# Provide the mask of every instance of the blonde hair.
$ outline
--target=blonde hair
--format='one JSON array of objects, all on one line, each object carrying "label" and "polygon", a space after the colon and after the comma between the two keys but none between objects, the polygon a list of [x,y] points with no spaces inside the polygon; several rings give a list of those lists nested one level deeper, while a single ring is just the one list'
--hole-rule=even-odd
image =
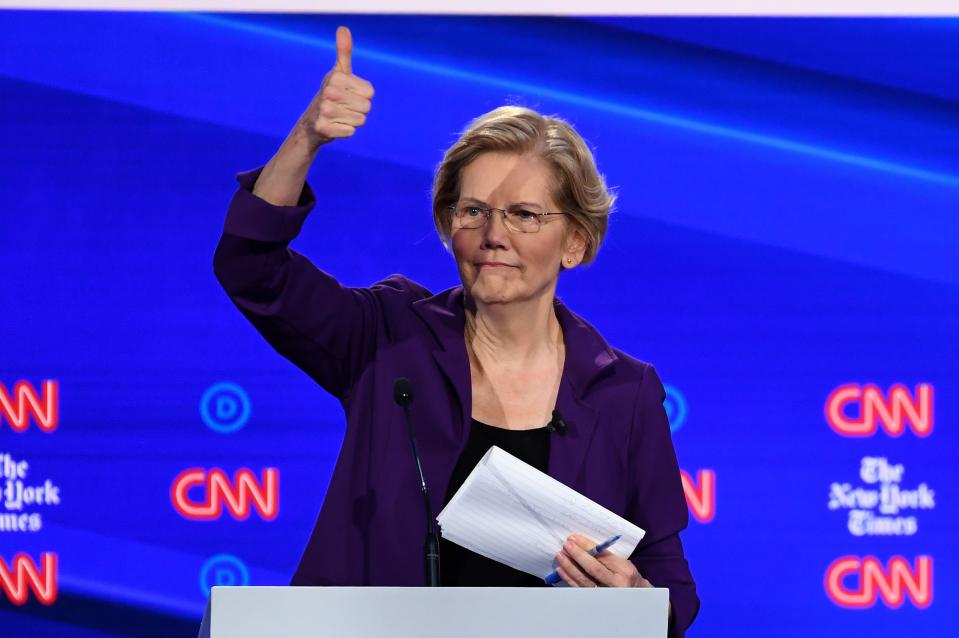
[{"label": "blonde hair", "polygon": [[459,199],[462,170],[480,155],[487,152],[502,152],[533,155],[541,158],[551,167],[554,177],[551,197],[568,219],[582,231],[587,240],[583,263],[589,263],[594,260],[608,228],[608,217],[617,196],[607,189],[604,178],[597,170],[592,153],[580,135],[565,121],[557,117],[545,116],[529,108],[517,106],[502,106],[476,118],[469,123],[459,138],[446,152],[435,172],[432,203],[434,223],[442,241],[449,248],[451,221],[448,207]]}]

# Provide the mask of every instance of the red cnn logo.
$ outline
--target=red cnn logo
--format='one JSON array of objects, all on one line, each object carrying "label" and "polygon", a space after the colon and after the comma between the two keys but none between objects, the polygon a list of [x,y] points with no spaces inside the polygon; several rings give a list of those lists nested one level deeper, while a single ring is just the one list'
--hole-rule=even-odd
[{"label": "red cnn logo", "polygon": [[681,478],[687,504],[690,512],[699,523],[706,523],[712,521],[715,515],[716,504],[715,489],[715,470],[706,469],[697,471],[698,486],[688,473],[681,470]]},{"label": "red cnn logo", "polygon": [[[889,390],[888,398],[884,397],[880,389],[874,385],[845,384],[835,389],[828,397],[825,406],[825,417],[831,428],[841,435],[849,437],[865,437],[874,435],[879,425],[891,436],[898,437],[905,431],[907,420],[915,435],[922,437],[930,436],[933,428],[933,385],[922,383],[916,386],[915,396],[911,395],[906,387],[900,384],[893,385]],[[859,416],[848,416],[846,408],[851,405],[859,407]]]},{"label": "red cnn logo", "polygon": [[[232,484],[224,471],[215,468],[208,471],[198,468],[193,468],[184,471],[175,478],[170,493],[173,506],[182,517],[194,520],[214,520],[221,517],[224,505],[235,520],[245,520],[250,516],[251,508],[255,508],[261,518],[268,521],[277,518],[279,506],[279,473],[277,468],[265,468],[261,474],[262,478],[259,484],[253,471],[245,468],[236,471]],[[191,488],[202,489],[203,499],[198,501],[191,500],[189,493]]]},{"label": "red cnn logo", "polygon": [[41,558],[42,568],[38,569],[30,557],[22,553],[15,555],[10,566],[0,556],[0,588],[8,599],[15,605],[24,605],[28,598],[28,588],[32,590],[38,601],[45,605],[51,605],[57,600],[57,555],[53,553],[42,553]]},{"label": "red cnn logo", "polygon": [[[926,608],[931,604],[933,596],[932,571],[933,562],[931,556],[918,556],[913,568],[903,556],[893,556],[885,568],[875,556],[868,556],[861,558],[854,556],[844,556],[833,562],[826,570],[825,587],[828,597],[838,606],[856,609],[872,607],[879,597],[890,608],[899,608],[908,596],[917,608]],[[856,588],[846,588],[845,581],[852,576],[857,576]]]},{"label": "red cnn logo", "polygon": [[7,391],[6,387],[0,382],[0,424],[5,419],[16,433],[26,431],[31,415],[39,428],[46,432],[51,432],[57,429],[59,422],[58,399],[58,382],[54,380],[43,380],[42,385],[42,390],[39,396],[35,388],[26,381],[19,381],[14,386],[12,397]]}]

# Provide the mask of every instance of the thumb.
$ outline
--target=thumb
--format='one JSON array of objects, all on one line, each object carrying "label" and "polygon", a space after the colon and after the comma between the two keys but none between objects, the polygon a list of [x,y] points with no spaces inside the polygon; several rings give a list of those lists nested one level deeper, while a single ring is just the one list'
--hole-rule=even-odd
[{"label": "thumb", "polygon": [[336,68],[345,73],[352,74],[351,64],[352,39],[350,30],[344,26],[339,26],[336,32],[336,41],[337,59]]}]

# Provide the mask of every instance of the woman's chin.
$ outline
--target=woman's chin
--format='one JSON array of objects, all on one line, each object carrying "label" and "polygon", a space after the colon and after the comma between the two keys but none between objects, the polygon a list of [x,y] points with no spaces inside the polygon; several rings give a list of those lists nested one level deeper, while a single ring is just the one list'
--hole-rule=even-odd
[{"label": "woman's chin", "polygon": [[490,285],[486,282],[476,282],[470,291],[470,295],[476,302],[486,304],[496,304],[507,303],[514,300],[516,296],[514,291],[511,291],[507,286],[499,285]]}]

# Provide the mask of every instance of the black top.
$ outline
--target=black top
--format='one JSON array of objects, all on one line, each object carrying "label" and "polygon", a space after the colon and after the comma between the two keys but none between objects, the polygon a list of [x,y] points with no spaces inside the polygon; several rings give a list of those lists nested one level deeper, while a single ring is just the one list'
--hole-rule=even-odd
[{"label": "black top", "polygon": [[[527,430],[512,430],[491,426],[472,419],[468,442],[454,469],[444,502],[448,503],[489,448],[495,445],[537,469],[547,472],[550,438],[546,427]],[[542,579],[487,558],[441,538],[440,545],[441,580],[443,586],[501,586],[505,587],[546,586]]]}]

